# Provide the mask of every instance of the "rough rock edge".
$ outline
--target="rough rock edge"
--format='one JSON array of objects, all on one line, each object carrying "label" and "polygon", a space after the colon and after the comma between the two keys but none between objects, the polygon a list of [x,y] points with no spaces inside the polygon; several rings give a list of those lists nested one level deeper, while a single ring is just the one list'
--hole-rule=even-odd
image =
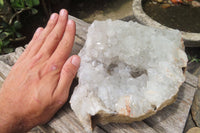
[{"label": "rough rock edge", "polygon": [[[107,113],[102,111],[98,112],[95,116],[90,116],[91,121],[92,125],[91,124],[92,130],[93,130],[97,123],[103,124],[104,125],[112,122],[119,123],[131,123],[135,121],[141,121],[155,114],[159,111],[163,109],[165,107],[175,102],[179,91],[177,91],[177,93],[171,98],[167,100],[162,104],[161,105],[160,107],[154,110],[153,107],[151,111],[150,109],[146,114],[139,117],[132,117],[132,118],[128,116],[126,116],[122,114],[117,114],[115,115],[111,114],[107,114]],[[179,87],[180,88],[181,84]]]}]

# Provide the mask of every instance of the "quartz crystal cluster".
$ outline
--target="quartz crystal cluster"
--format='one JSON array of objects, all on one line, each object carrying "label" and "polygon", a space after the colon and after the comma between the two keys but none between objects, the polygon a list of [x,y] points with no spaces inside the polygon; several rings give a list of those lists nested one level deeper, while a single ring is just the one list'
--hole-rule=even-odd
[{"label": "quartz crystal cluster", "polygon": [[87,39],[85,44],[79,55],[81,58],[81,64],[78,73],[79,83],[74,91],[70,101],[72,109],[80,120],[86,131],[90,132],[92,129],[92,124],[99,123],[105,124],[111,122],[129,122],[141,120],[156,113],[159,110],[172,103],[175,99],[180,86],[185,80],[184,72],[187,62],[187,57],[183,49],[183,45],[181,41],[181,35],[179,31],[175,30],[162,30],[144,26],[134,22],[113,21],[109,20],[105,21],[94,21],[88,30]]}]

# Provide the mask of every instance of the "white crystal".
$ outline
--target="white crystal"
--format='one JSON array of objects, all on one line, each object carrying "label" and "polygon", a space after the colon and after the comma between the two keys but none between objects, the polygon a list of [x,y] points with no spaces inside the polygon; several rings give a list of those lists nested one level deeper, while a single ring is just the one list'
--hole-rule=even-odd
[{"label": "white crystal", "polygon": [[[177,93],[180,86],[184,81],[185,79],[182,69],[187,63],[187,57],[185,53],[182,49],[181,38],[180,32],[176,30],[162,30],[144,26],[137,23],[132,22],[114,21],[109,20],[105,21],[95,21],[89,28],[85,45],[78,55],[81,57],[81,64],[78,72],[79,82],[78,86],[75,89],[70,101],[72,108],[87,131],[91,131],[91,116],[94,116],[98,114],[108,114],[114,117],[120,115],[129,117],[131,121],[142,119],[153,114],[158,110],[169,104],[170,99],[172,100]],[[114,119],[109,119],[101,123],[103,123],[115,121]],[[116,122],[124,122],[123,117]]]}]

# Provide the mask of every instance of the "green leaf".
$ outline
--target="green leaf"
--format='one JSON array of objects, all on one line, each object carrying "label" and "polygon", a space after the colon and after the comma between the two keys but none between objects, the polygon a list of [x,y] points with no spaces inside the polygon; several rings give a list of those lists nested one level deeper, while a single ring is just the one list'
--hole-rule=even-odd
[{"label": "green leaf", "polygon": [[0,41],[2,41],[5,37],[3,33],[0,33]]},{"label": "green leaf", "polygon": [[3,42],[0,38],[0,53],[2,48]]},{"label": "green leaf", "polygon": [[2,47],[8,46],[7,45],[11,42],[9,40],[5,40],[4,42],[3,40]]},{"label": "green leaf", "polygon": [[38,6],[40,3],[40,1],[38,0],[32,0],[33,4],[33,6]]},{"label": "green leaf", "polygon": [[19,5],[23,7],[24,8],[25,7],[25,3],[24,0],[17,0],[19,1]]},{"label": "green leaf", "polygon": [[21,21],[20,23],[17,19],[14,23],[14,28],[17,29],[21,29],[22,27]]},{"label": "green leaf", "polygon": [[4,35],[7,36],[11,35],[11,33],[7,32],[3,32]]},{"label": "green leaf", "polygon": [[0,33],[0,39],[3,40],[9,36],[10,35],[12,35],[8,32],[4,32]]},{"label": "green leaf", "polygon": [[3,21],[3,22],[0,23],[1,26],[3,26],[3,30],[4,29],[8,27],[8,24]]},{"label": "green leaf", "polygon": [[38,0],[25,0],[26,5],[29,7],[38,6],[40,3],[40,1]]},{"label": "green leaf", "polygon": [[5,37],[3,33],[0,33],[0,41],[2,41]]},{"label": "green leaf", "polygon": [[2,0],[0,0],[0,7],[1,9],[4,5],[4,1]]},{"label": "green leaf", "polygon": [[37,14],[38,12],[38,10],[34,8],[31,9],[33,15]]},{"label": "green leaf", "polygon": [[33,7],[33,1],[31,0],[25,0],[26,5],[29,7]]},{"label": "green leaf", "polygon": [[16,9],[17,9],[25,8],[24,0],[10,0],[11,4],[12,7]]},{"label": "green leaf", "polygon": [[10,53],[14,51],[14,48],[3,48],[3,51],[6,53]]},{"label": "green leaf", "polygon": [[22,34],[18,32],[16,32],[16,37],[18,38],[22,37]]},{"label": "green leaf", "polygon": [[191,60],[192,59],[190,55],[188,55],[188,60]]},{"label": "green leaf", "polygon": [[200,62],[200,57],[199,59],[196,55],[194,56],[188,56],[188,58],[190,63],[196,62],[196,63]]},{"label": "green leaf", "polygon": [[10,26],[9,26],[5,28],[4,29],[5,32],[9,32],[11,34],[13,34],[11,33],[15,31],[15,29],[13,25],[12,25]]}]

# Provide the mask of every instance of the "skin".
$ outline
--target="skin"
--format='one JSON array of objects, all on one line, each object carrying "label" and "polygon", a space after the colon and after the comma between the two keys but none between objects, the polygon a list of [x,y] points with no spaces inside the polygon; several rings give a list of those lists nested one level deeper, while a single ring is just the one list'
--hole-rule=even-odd
[{"label": "skin", "polygon": [[52,117],[63,105],[67,101],[68,97],[69,91],[70,86],[75,76],[80,64],[80,56],[74,55],[69,58],[70,53],[73,45],[75,34],[75,25],[74,21],[68,19],[68,13],[66,10],[62,9],[59,14],[55,13],[51,15],[47,25],[44,29],[40,27],[36,31],[33,37],[28,46],[24,52],[13,67],[1,88],[0,93],[0,133],[21,133],[25,132],[38,125],[43,124],[49,121]]}]

